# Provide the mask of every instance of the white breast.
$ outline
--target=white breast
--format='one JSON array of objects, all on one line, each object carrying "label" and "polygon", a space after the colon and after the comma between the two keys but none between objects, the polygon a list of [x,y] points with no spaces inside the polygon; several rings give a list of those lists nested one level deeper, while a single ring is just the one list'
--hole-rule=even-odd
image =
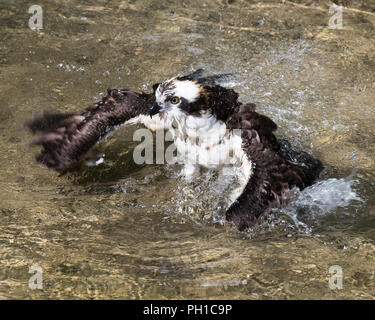
[{"label": "white breast", "polygon": [[205,113],[200,116],[187,115],[177,108],[163,114],[154,116],[152,119],[148,116],[140,116],[129,121],[128,124],[138,122],[142,123],[148,128],[154,131],[160,129],[166,129],[170,132],[178,153],[177,161],[185,166],[183,172],[187,181],[192,181],[199,172],[199,167],[218,170],[222,181],[236,181],[238,187],[229,195],[229,205],[236,200],[243,191],[251,176],[253,171],[253,164],[242,149],[242,140],[240,130],[227,130],[225,123],[217,119],[209,113]]},{"label": "white breast", "polygon": [[243,150],[242,145],[241,130],[228,130],[225,123],[217,119],[209,113],[205,113],[200,116],[187,115],[177,109],[167,112],[163,119],[172,136],[179,155],[179,162],[184,164],[185,168],[184,172],[187,180],[191,181],[197,173],[199,175],[199,165],[206,168],[218,170],[224,181],[229,181],[234,179],[237,182],[238,188],[234,190],[229,197],[229,203],[234,202],[243,191],[252,174],[252,163]]},{"label": "white breast", "polygon": [[200,165],[211,169],[215,169],[221,166],[231,164],[235,158],[239,158],[243,152],[242,148],[241,137],[232,132],[228,131],[224,122],[218,120],[209,113],[205,113],[200,116],[187,115],[178,110],[172,110],[165,116],[164,120],[168,128],[171,133],[178,151],[182,157],[184,157],[187,162]]}]

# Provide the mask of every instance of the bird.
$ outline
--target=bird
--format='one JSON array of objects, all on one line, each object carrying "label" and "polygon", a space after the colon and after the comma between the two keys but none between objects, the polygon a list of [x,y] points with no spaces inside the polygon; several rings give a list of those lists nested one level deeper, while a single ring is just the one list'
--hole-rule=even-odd
[{"label": "bird", "polygon": [[221,86],[221,81],[233,75],[226,73],[203,77],[203,67],[187,75],[177,76],[155,84],[150,93],[138,93],[129,89],[108,89],[107,94],[80,113],[61,114],[45,112],[36,116],[25,124],[34,136],[30,146],[42,146],[41,152],[36,156],[36,161],[56,171],[61,175],[78,170],[84,165],[98,165],[104,161],[102,141],[119,127],[131,124],[140,123],[152,130],[164,129],[170,132],[180,160],[184,163],[182,174],[189,181],[193,181],[200,173],[201,168],[220,171],[223,175],[226,169],[236,165],[235,178],[240,186],[228,195],[228,208],[225,213],[225,218],[228,223],[234,225],[240,232],[254,226],[262,215],[267,214],[271,209],[284,207],[296,198],[295,188],[303,189],[317,182],[323,167],[321,161],[308,153],[291,146],[287,140],[275,137],[277,126],[270,118],[257,112],[255,103],[241,103],[238,94],[235,90]]}]

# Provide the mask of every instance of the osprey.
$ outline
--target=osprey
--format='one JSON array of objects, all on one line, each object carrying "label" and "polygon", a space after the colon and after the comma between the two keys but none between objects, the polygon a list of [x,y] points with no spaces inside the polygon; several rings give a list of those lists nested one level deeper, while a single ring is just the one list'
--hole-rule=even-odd
[{"label": "osprey", "polygon": [[234,223],[240,231],[254,225],[259,217],[270,208],[280,207],[295,199],[295,194],[290,191],[294,188],[302,189],[313,184],[317,180],[322,169],[322,163],[305,152],[291,148],[289,143],[277,139],[273,132],[278,128],[271,119],[254,111],[256,107],[252,102],[244,104],[238,101],[238,94],[233,90],[222,87],[218,83],[226,74],[202,77],[203,68],[189,75],[175,78],[153,85],[153,93],[139,93],[126,89],[109,89],[107,95],[79,114],[53,114],[45,113],[38,116],[26,124],[35,137],[31,144],[42,146],[42,150],[35,160],[63,174],[79,169],[84,163],[94,165],[103,162],[103,157],[97,146],[100,141],[120,126],[125,124],[140,123],[153,130],[164,128],[170,132],[179,155],[185,163],[184,174],[189,181],[199,174],[200,167],[221,170],[236,165],[238,169],[236,179],[240,187],[227,196],[230,205],[225,215],[227,221]]}]

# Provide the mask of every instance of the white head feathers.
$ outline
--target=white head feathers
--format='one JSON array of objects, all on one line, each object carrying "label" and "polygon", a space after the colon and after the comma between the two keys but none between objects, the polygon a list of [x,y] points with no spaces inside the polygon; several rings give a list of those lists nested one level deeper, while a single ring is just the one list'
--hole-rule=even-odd
[{"label": "white head feathers", "polygon": [[200,89],[200,85],[193,81],[187,80],[178,80],[177,78],[173,78],[160,84],[155,93],[156,99],[159,103],[164,103],[165,99],[169,96],[175,96],[179,98],[184,98],[190,103],[195,102],[199,98],[201,87]]}]

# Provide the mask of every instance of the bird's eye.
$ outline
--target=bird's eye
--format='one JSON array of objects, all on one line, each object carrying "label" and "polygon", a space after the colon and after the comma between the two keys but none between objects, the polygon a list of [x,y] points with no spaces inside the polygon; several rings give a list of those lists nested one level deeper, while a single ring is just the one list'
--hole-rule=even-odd
[{"label": "bird's eye", "polygon": [[174,97],[171,99],[171,103],[174,104],[178,104],[180,100],[178,97]]}]

